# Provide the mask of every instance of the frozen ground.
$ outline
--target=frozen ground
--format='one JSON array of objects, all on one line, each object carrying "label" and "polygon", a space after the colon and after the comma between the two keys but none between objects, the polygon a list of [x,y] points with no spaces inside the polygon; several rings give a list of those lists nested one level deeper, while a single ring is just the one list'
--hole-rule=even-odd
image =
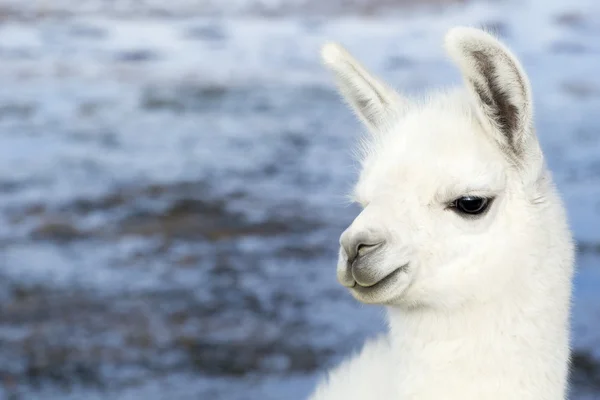
[{"label": "frozen ground", "polygon": [[580,249],[574,315],[574,400],[600,397],[600,113],[600,6],[591,1],[476,2],[408,13],[398,9],[384,18],[385,0],[372,17],[342,6],[342,17],[317,17],[305,1],[269,3],[279,17],[240,13],[247,3],[234,0],[188,16],[194,2],[170,2],[172,12],[162,15],[149,0],[138,12],[110,12],[109,1],[0,2],[0,75],[0,397],[80,399],[303,399],[321,370],[360,345],[364,337],[381,329],[381,311],[356,304],[334,281],[337,236],[357,211],[343,199],[356,171],[350,155],[360,129],[333,91],[330,76],[318,65],[318,47],[324,40],[339,40],[402,90],[412,93],[431,87],[459,82],[459,76],[442,53],[441,40],[448,27],[464,22],[494,28],[520,54],[534,86],[540,139],[568,207]]}]

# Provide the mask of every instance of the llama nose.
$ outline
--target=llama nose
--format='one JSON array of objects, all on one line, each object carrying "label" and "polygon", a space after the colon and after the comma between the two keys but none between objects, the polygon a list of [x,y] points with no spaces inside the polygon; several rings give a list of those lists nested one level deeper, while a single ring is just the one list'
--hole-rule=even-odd
[{"label": "llama nose", "polygon": [[346,253],[349,264],[352,264],[357,258],[365,256],[375,250],[383,244],[384,240],[371,232],[362,232],[354,233],[347,229],[342,235],[340,239],[340,244]]}]

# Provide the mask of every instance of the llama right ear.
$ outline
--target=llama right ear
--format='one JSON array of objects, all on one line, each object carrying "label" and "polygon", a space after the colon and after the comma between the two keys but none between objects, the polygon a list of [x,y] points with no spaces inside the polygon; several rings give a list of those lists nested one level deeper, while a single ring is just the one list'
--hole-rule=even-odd
[{"label": "llama right ear", "polygon": [[461,70],[466,84],[474,99],[475,107],[481,122],[492,133],[504,151],[521,164],[531,164],[542,156],[538,154],[539,146],[533,127],[531,91],[529,81],[519,62],[507,47],[490,34],[476,28],[458,27],[450,30],[446,35],[445,46],[448,53]]},{"label": "llama right ear", "polygon": [[392,89],[370,73],[340,45],[333,43],[326,43],[322,49],[322,58],[324,63],[335,73],[336,81],[339,91],[363,123],[374,133],[386,130],[402,112],[405,106],[405,101]]}]

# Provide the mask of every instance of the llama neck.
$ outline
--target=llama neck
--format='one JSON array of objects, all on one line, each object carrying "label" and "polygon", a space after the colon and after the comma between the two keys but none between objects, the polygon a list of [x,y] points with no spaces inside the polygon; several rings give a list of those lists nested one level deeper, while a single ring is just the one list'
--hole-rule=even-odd
[{"label": "llama neck", "polygon": [[427,309],[409,310],[389,308],[390,336],[398,370],[393,372],[402,400],[417,399],[421,400],[436,399],[532,399],[561,400],[565,398],[569,348],[568,343],[568,318],[569,288],[555,288],[553,299],[547,287],[547,298],[541,293],[532,293],[528,296],[519,296],[519,302],[514,296],[507,296],[505,300],[453,311],[443,311]]}]

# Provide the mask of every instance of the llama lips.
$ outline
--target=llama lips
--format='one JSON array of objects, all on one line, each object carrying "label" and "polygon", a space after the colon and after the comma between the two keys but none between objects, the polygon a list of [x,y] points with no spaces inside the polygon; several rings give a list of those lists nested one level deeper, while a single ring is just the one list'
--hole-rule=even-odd
[{"label": "llama lips", "polygon": [[377,281],[371,284],[365,284],[360,282],[356,279],[356,285],[353,287],[357,290],[364,289],[372,290],[381,287],[390,282],[397,276],[404,271],[408,270],[408,264],[406,264],[394,270],[390,273]]},{"label": "llama lips", "polygon": [[357,283],[359,285],[365,287],[369,287],[374,285],[384,279],[392,272],[389,268],[385,268],[385,251],[379,250],[371,251],[353,260],[350,266],[350,271],[353,278]]},{"label": "llama lips", "polygon": [[350,267],[346,267],[342,269],[338,269],[337,278],[339,283],[343,286],[347,288],[352,288],[356,286],[356,282],[352,274],[351,269]]}]

